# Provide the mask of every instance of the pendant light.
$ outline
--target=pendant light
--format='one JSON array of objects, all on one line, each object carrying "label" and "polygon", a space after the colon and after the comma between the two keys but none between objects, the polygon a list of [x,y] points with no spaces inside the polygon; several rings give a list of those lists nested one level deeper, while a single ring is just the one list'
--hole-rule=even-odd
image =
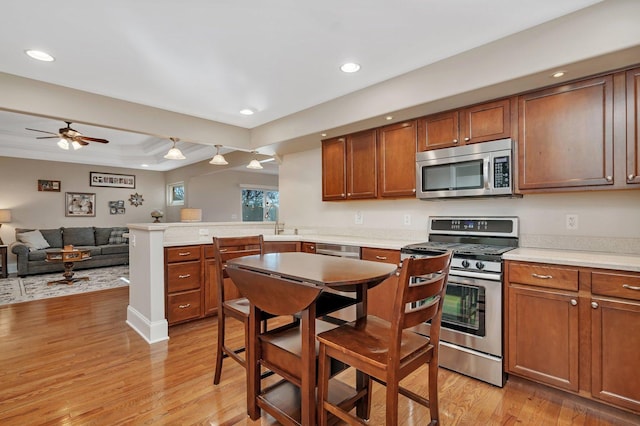
[{"label": "pendant light", "polygon": [[222,147],[222,145],[214,145],[216,148],[216,153],[209,163],[215,165],[227,165],[228,163],[224,157],[224,156],[219,153],[220,147]]},{"label": "pendant light", "polygon": [[[263,169],[263,167],[258,160],[254,158],[250,162],[246,167],[250,169]],[[257,154],[257,151],[252,151],[253,154]]]},{"label": "pendant light", "polygon": [[177,138],[170,138],[170,139],[173,143],[172,147],[164,157],[165,159],[176,160],[182,160],[186,159],[186,158],[178,148],[176,148],[176,142],[180,140]]}]

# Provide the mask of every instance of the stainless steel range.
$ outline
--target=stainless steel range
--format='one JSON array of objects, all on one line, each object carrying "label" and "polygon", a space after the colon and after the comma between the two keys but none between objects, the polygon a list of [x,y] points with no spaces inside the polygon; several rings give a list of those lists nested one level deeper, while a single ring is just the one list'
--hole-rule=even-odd
[{"label": "stainless steel range", "polygon": [[[401,248],[401,259],[409,257],[427,257],[447,249],[454,252],[444,301],[439,362],[441,366],[501,387],[505,380],[503,369],[502,318],[503,307],[502,274],[503,267],[502,254],[518,246],[518,217],[429,217],[429,238],[427,242],[409,245]],[[415,329],[420,333],[429,334],[430,324],[423,324]]]}]

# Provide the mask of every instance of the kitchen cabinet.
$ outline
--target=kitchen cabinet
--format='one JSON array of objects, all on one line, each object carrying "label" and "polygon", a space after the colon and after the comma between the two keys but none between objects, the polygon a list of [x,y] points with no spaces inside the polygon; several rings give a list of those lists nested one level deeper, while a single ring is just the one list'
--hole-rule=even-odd
[{"label": "kitchen cabinet", "polygon": [[640,273],[581,267],[574,267],[528,262],[506,261],[507,294],[505,347],[507,372],[629,410],[640,414],[640,372],[637,367],[640,345]]},{"label": "kitchen cabinet", "polygon": [[512,112],[512,100],[508,98],[472,106],[457,110],[443,112],[423,117],[419,121],[418,147],[420,151],[444,148],[467,144],[471,144],[512,137]]},{"label": "kitchen cabinet", "polygon": [[337,138],[322,141],[323,201],[353,199],[377,198],[376,154],[376,130],[373,129]]},{"label": "kitchen cabinet", "polygon": [[178,323],[202,317],[202,276],[201,249],[200,245],[165,248],[165,279],[166,301],[166,313],[169,326]]},{"label": "kitchen cabinet", "polygon": [[264,241],[264,249],[265,253],[295,252],[300,251],[301,247],[301,243],[296,241]]},{"label": "kitchen cabinet", "polygon": [[640,184],[640,68],[636,68],[626,72],[627,127],[626,156],[626,173],[625,175],[627,184]]},{"label": "kitchen cabinet", "polygon": [[377,167],[378,173],[378,193],[380,198],[389,197],[415,196],[416,188],[416,166],[417,134],[417,120],[412,120],[379,128],[377,137],[378,159]]},{"label": "kitchen cabinet", "polygon": [[213,244],[203,245],[203,250],[204,256],[203,260],[204,274],[203,286],[204,298],[203,312],[204,316],[208,316],[217,314],[218,306],[218,294],[217,290],[218,282],[218,273]]},{"label": "kitchen cabinet", "polygon": [[[396,274],[388,278],[384,281],[368,291],[367,300],[367,309],[368,313],[390,321],[393,310],[393,305],[398,284],[398,275]],[[363,247],[361,249],[361,259],[379,262],[389,263],[399,265],[400,261],[400,251],[398,250]]]},{"label": "kitchen cabinet", "polygon": [[302,242],[301,245],[301,250],[302,252],[315,254],[316,252],[316,244],[312,242]]},{"label": "kitchen cabinet", "polygon": [[518,145],[519,151],[518,166],[519,189],[524,192],[528,190],[546,190],[575,188],[584,189],[610,186],[614,184],[614,101],[613,75],[607,75],[588,79],[525,94],[519,97],[519,130]]}]

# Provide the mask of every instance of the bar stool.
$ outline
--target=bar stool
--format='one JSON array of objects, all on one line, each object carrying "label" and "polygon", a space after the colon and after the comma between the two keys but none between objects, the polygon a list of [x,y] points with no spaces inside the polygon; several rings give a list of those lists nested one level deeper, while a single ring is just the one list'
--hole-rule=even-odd
[{"label": "bar stool", "polygon": [[[328,399],[329,382],[338,380],[331,378],[330,366],[332,361],[339,361],[351,366],[364,375],[364,386],[359,386],[367,392],[368,407],[366,417],[370,409],[371,389],[371,378],[386,386],[386,425],[398,425],[398,403],[399,393],[425,406],[430,408],[431,425],[437,425],[439,421],[437,386],[439,337],[444,297],[452,253],[450,251],[434,257],[419,259],[408,258],[403,261],[393,307],[392,321],[388,322],[377,317],[370,315],[317,335],[319,350],[318,395],[318,425],[327,425],[328,414],[332,414],[350,424],[367,424],[361,419],[333,404]],[[400,380],[428,362],[428,399],[398,385]],[[430,337],[422,336],[407,329],[422,323],[431,319]]]}]

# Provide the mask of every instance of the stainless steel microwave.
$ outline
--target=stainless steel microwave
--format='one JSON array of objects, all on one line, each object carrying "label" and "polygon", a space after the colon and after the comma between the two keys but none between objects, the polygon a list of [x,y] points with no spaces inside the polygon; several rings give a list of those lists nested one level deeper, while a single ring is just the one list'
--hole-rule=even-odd
[{"label": "stainless steel microwave", "polygon": [[494,196],[513,196],[513,142],[510,138],[493,141],[427,151],[417,153],[416,172],[416,193],[418,199],[431,199]]}]

